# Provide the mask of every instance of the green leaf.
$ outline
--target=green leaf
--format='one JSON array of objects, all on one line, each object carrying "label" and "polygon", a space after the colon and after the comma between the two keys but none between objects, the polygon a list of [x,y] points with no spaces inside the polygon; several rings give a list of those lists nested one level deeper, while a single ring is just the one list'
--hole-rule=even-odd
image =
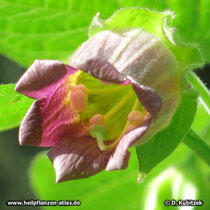
[{"label": "green leaf", "polygon": [[130,6],[134,7],[138,6],[161,11],[168,9],[174,11],[177,16],[174,22],[174,26],[178,28],[177,36],[186,42],[197,43],[201,46],[207,62],[210,62],[210,52],[208,48],[210,41],[209,31],[207,29],[210,4],[209,0],[195,0],[191,1],[173,0],[166,1],[166,0],[159,1],[155,0],[115,0],[111,1],[89,0],[81,0],[79,3],[75,0],[61,0],[63,1],[51,0],[0,0],[1,5],[0,8],[0,52],[6,56],[25,66],[29,66],[35,59],[56,59],[63,60],[68,56],[83,42],[88,38],[87,30],[92,18],[97,12],[101,12],[103,18],[108,17],[117,9]]},{"label": "green leaf", "polygon": [[120,6],[123,7],[136,7],[138,6],[142,8],[148,8],[153,10],[162,11],[169,9],[175,13],[176,17],[173,24],[178,30],[175,35],[185,42],[190,43],[197,43],[200,47],[204,56],[206,62],[210,63],[210,53],[209,49],[210,41],[210,30],[208,30],[210,13],[210,0],[192,0],[188,1],[178,0],[163,0],[159,1],[155,0],[140,0],[142,1],[136,0],[119,0]]},{"label": "green leaf", "polygon": [[183,93],[181,98],[181,102],[170,124],[167,128],[160,132],[156,135],[147,143],[141,146],[136,149],[139,160],[139,181],[142,181],[143,178],[158,164],[172,153],[182,140],[188,133],[194,118],[196,111],[197,103],[196,101],[197,97],[197,93],[192,90],[188,90]]},{"label": "green leaf", "polygon": [[13,128],[19,125],[21,121],[31,104],[32,104],[33,100],[14,91],[15,85],[16,84],[9,84],[7,85],[1,85],[0,88],[0,99],[1,97],[0,104],[0,131],[1,131]]},{"label": "green leaf", "polygon": [[88,38],[88,27],[93,16],[100,10],[105,16],[112,14],[117,7],[117,3],[114,1],[110,3],[109,1],[102,2],[97,0],[92,2],[85,0],[81,0],[79,3],[75,0],[70,1],[66,0],[59,1],[55,0],[0,0],[0,29],[1,27],[0,36],[0,53],[27,67],[36,59],[55,59],[62,60],[69,56],[78,46]]}]

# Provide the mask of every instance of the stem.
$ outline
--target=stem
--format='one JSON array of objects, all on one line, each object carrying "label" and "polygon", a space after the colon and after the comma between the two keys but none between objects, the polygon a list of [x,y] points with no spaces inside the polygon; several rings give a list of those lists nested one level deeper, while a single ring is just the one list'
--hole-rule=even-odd
[{"label": "stem", "polygon": [[191,129],[189,133],[187,135],[183,141],[187,146],[203,160],[210,166],[210,146],[199,136]]},{"label": "stem", "polygon": [[187,78],[191,85],[199,92],[201,97],[203,100],[203,101],[208,108],[209,110],[210,108],[210,93],[208,89],[199,78],[196,74],[191,71],[187,74]]}]

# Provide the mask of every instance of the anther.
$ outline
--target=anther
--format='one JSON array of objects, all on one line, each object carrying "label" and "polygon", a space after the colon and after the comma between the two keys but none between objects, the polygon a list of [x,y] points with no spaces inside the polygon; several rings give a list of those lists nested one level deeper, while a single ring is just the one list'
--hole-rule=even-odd
[{"label": "anther", "polygon": [[128,124],[127,131],[128,132],[129,132],[135,129],[137,126],[136,126],[132,124],[130,124],[129,126]]},{"label": "anther", "polygon": [[83,91],[79,90],[75,90],[71,92],[70,98],[71,104],[73,109],[79,112],[84,112],[86,109],[87,102],[87,98],[84,93]]},{"label": "anther", "polygon": [[147,113],[144,115],[144,121],[145,121],[151,117],[150,113],[149,112],[145,112]]},{"label": "anther", "polygon": [[90,119],[89,123],[90,127],[92,125],[104,125],[105,121],[104,116],[100,114],[96,114]]},{"label": "anther", "polygon": [[88,96],[88,90],[85,85],[81,84],[80,84],[76,86],[74,86],[73,91],[79,90],[82,91],[85,95],[87,99]]},{"label": "anther", "polygon": [[143,123],[144,121],[144,114],[142,112],[138,111],[134,111],[130,112],[128,116],[128,120],[131,124],[135,125],[139,125]]}]

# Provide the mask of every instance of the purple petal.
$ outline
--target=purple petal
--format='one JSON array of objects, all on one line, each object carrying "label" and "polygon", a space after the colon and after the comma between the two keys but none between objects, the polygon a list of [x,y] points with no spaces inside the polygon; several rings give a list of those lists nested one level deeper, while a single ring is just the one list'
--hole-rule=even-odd
[{"label": "purple petal", "polygon": [[120,84],[126,81],[126,76],[118,72],[112,64],[107,61],[100,58],[95,58],[87,61],[83,64],[78,67],[92,76],[99,79],[104,81],[107,82],[118,84]]},{"label": "purple petal", "polygon": [[87,136],[83,136],[79,138],[74,138],[70,136],[70,137],[61,141],[48,152],[48,156],[53,163],[56,173],[56,182],[62,182],[68,180],[75,179],[79,179],[91,176],[103,170],[106,166],[111,153],[110,151],[104,152],[100,150],[95,140]]},{"label": "purple petal", "polygon": [[142,125],[123,136],[112,155],[113,156],[111,156],[106,168],[107,171],[117,170],[126,168],[128,164],[129,155],[128,148],[132,146],[134,144],[145,134],[149,127],[151,121],[151,117],[150,119],[146,120]]},{"label": "purple petal", "polygon": [[116,148],[111,157],[110,158],[109,162],[108,160],[108,166],[107,164],[106,169],[107,171],[118,170],[122,170],[128,167],[128,163],[130,156],[130,152],[124,149],[122,144],[119,144]]},{"label": "purple petal", "polygon": [[130,79],[131,81],[132,86],[140,102],[143,106],[152,116],[153,117],[155,117],[159,111],[162,105],[162,101],[158,94],[151,88],[145,86],[138,83],[132,79]]},{"label": "purple petal", "polygon": [[19,141],[20,145],[36,145],[40,144],[42,131],[42,116],[40,110],[40,103],[42,103],[42,101],[37,101],[33,103],[28,111],[25,116],[21,123],[19,131]]},{"label": "purple petal", "polygon": [[78,70],[70,66],[62,64],[60,61],[48,60],[36,60],[29,68],[20,79],[17,84],[15,90],[20,93],[35,99],[40,99],[50,95],[61,82],[70,75],[75,73]]},{"label": "purple petal", "polygon": [[49,97],[40,100],[34,103],[29,110],[20,126],[20,131],[19,138],[21,144],[33,145],[37,145],[46,147],[55,145],[63,136],[71,134],[72,136],[77,135],[78,132],[81,132],[81,125],[78,123],[73,123],[76,116],[75,112],[71,108],[68,102],[68,91],[66,86],[68,84],[68,80],[66,84],[65,82],[59,85],[53,94]]}]

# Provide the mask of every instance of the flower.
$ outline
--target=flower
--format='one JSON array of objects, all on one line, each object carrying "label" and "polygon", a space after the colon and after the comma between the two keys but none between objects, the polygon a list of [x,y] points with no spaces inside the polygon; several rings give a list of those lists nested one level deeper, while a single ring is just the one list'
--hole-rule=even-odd
[{"label": "flower", "polygon": [[[161,130],[168,126],[179,105],[181,92],[187,87],[184,80],[183,71],[191,65],[191,60],[199,57],[199,51],[193,48],[176,46],[173,39],[172,29],[167,26],[167,16],[172,14],[169,12],[161,13],[135,8],[129,8],[119,11],[106,21],[100,21],[98,13],[94,19],[89,29],[90,38],[80,46],[71,57],[67,65],[59,61],[47,60],[36,60],[20,79],[16,86],[16,91],[37,100],[32,105],[21,123],[19,133],[19,141],[21,145],[37,145],[43,147],[52,147],[47,154],[53,163],[56,173],[56,183],[72,179],[78,179],[88,177],[97,173],[106,168],[107,171],[127,168],[130,154],[128,149],[133,146],[138,146],[145,143]],[[181,60],[183,54],[185,61]]]},{"label": "flower", "polygon": [[[72,57],[70,63],[66,65],[58,61],[46,60],[36,60],[21,78],[16,86],[16,91],[38,100],[32,104],[20,126],[19,139],[21,145],[36,145],[44,147],[52,147],[48,154],[54,165],[58,182],[87,177],[99,172],[105,168],[109,171],[127,168],[129,156],[128,148],[143,143],[169,122],[178,104],[177,89],[178,76],[176,72],[176,61],[168,49],[161,44],[159,40],[141,30],[130,30],[117,33],[107,31],[99,33],[83,44]],[[165,75],[165,71],[172,71],[169,75]],[[148,87],[151,83],[154,88]],[[151,126],[152,133],[148,127]]]}]

